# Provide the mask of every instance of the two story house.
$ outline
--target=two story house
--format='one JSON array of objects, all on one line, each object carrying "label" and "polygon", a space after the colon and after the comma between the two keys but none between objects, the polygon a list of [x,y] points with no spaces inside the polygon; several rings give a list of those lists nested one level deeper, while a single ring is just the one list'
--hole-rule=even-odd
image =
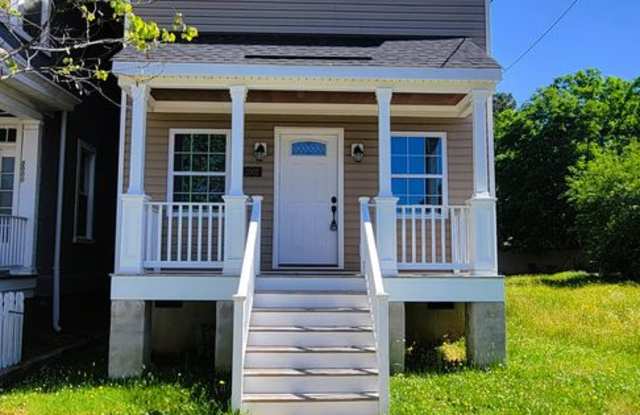
[{"label": "two story house", "polygon": [[[58,332],[61,328],[61,297],[65,294],[107,291],[108,275],[113,266],[115,211],[115,186],[119,109],[97,93],[89,96],[77,94],[39,71],[21,72],[0,82],[0,303],[3,307],[0,319],[5,325],[0,330],[0,344],[16,342],[12,353],[0,356],[0,369],[20,361],[21,339],[14,337],[9,320],[22,319],[23,299],[38,296],[51,303],[51,327]],[[60,23],[62,27],[72,27],[61,23],[67,16],[54,15],[49,0],[17,1],[11,3],[31,22],[0,12],[0,51],[13,51],[43,34],[39,27],[55,30],[48,22]],[[42,52],[30,57],[35,68],[50,65],[55,59],[55,55]],[[107,95],[118,92],[117,84],[113,81],[102,86]],[[24,67],[26,62],[24,54],[16,56],[17,64]],[[7,74],[7,68],[0,67],[1,74]],[[31,311],[27,303],[26,314]]]},{"label": "two story house", "polygon": [[502,69],[490,55],[489,0],[329,1],[248,0],[184,2],[161,0],[136,6],[137,13],[169,27],[176,9],[201,32],[196,42],[166,45],[143,54],[127,48],[115,56],[114,67],[127,106],[122,113],[116,253],[116,267],[111,280],[111,321],[109,371],[112,377],[138,376],[153,352],[177,350],[206,323],[214,327],[216,368],[232,370],[232,407],[254,414],[349,414],[388,413],[389,370],[402,370],[408,329],[425,328],[430,308],[454,308],[452,324],[463,327],[469,362],[482,367],[505,360],[504,282],[497,269],[492,97]]}]

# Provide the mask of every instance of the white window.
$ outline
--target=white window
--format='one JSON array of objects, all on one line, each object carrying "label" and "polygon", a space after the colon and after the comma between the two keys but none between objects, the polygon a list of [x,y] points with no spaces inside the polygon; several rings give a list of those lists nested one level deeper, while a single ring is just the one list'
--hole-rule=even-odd
[{"label": "white window", "polygon": [[392,133],[392,173],[391,177],[393,195],[399,198],[399,205],[405,206],[410,205],[442,205],[447,204],[447,177],[446,154],[446,141],[445,134],[439,133]]},{"label": "white window", "polygon": [[74,242],[82,242],[93,241],[94,209],[95,179],[96,157],[96,152],[94,148],[83,141],[79,141],[76,168],[76,194],[75,207],[74,230]]},{"label": "white window", "polygon": [[24,37],[30,39],[36,36],[42,36],[42,42],[46,37],[45,35],[48,30],[49,19],[50,15],[50,0],[12,0],[12,7],[18,10],[21,16],[14,18],[14,28]]},{"label": "white window", "polygon": [[226,191],[227,184],[228,164],[229,131],[223,130],[181,130],[176,129],[171,130],[169,164],[168,200],[175,202],[200,203],[214,203],[223,202],[222,197]]},{"label": "white window", "polygon": [[15,184],[15,157],[11,156],[0,156],[0,215],[12,215],[13,211],[14,188]]}]

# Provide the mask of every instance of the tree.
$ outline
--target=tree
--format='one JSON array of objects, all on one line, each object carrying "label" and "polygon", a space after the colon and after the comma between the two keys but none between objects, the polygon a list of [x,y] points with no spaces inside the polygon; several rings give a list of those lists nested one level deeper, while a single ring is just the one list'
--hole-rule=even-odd
[{"label": "tree", "polygon": [[515,99],[511,93],[499,92],[494,95],[493,99],[493,103],[494,113],[497,114],[504,112],[506,110],[517,110],[517,103]]},{"label": "tree", "polygon": [[184,23],[181,13],[175,13],[172,30],[160,27],[155,22],[143,19],[135,13],[133,4],[128,0],[60,0],[45,2],[38,0],[0,0],[0,19],[11,34],[0,49],[0,82],[24,73],[38,72],[61,84],[69,86],[82,94],[100,89],[100,81],[106,80],[109,75],[111,56],[123,47],[133,47],[144,52],[165,43],[172,43],[178,40],[190,41],[198,35],[197,29]]},{"label": "tree", "polygon": [[499,217],[499,237],[503,249],[536,252],[552,249],[574,248],[579,246],[574,227],[576,211],[567,199],[567,178],[580,161],[591,159],[593,151],[606,145],[618,151],[640,134],[640,78],[632,82],[613,77],[605,77],[597,70],[588,70],[556,79],[553,84],[536,92],[533,97],[518,110],[508,109],[496,114],[496,176]]},{"label": "tree", "polygon": [[612,148],[601,150],[595,150],[593,159],[581,163],[574,171],[575,175],[568,180],[568,199],[576,212],[576,227],[579,239],[589,259],[603,272],[609,273],[618,272],[631,276],[640,276],[640,142],[634,141],[619,152]]}]

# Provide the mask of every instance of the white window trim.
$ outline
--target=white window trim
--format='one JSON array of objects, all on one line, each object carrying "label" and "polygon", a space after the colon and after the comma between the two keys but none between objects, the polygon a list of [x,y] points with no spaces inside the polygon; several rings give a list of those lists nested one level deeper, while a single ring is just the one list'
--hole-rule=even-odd
[{"label": "white window trim", "polygon": [[[10,22],[12,30],[25,40],[29,41],[33,39],[33,36],[26,32],[22,27],[20,18],[14,16],[10,18]],[[41,19],[41,26],[50,17],[51,5],[51,0],[42,0]],[[41,41],[44,44],[48,34],[48,27],[47,30],[41,32]],[[19,0],[11,0],[11,8],[17,8],[18,6]],[[50,55],[50,52],[42,52],[48,55]]]},{"label": "white window trim", "polygon": [[[95,221],[94,214],[95,182],[96,171],[97,153],[95,147],[82,140],[78,140],[78,144],[76,158],[76,172],[75,195],[74,224],[74,232],[73,243],[91,243],[95,241],[94,236],[94,225]],[[89,188],[89,192],[87,204],[87,214],[86,235],[78,235],[78,215],[79,199],[81,167],[80,163],[82,150],[89,151],[93,155],[90,169]]]},{"label": "white window trim", "polygon": [[[225,193],[228,193],[229,180],[231,157],[230,151],[231,139],[231,130],[225,129],[194,129],[172,128],[169,132],[169,147],[168,158],[167,187],[166,191],[167,197],[167,202],[174,203],[174,176],[179,175],[225,176]],[[198,134],[221,135],[225,135],[226,139],[225,152],[225,171],[223,174],[218,172],[189,172],[192,174],[177,174],[174,170],[175,136],[178,134]]]},{"label": "white window trim", "polygon": [[[391,140],[395,137],[427,137],[440,138],[442,145],[442,174],[397,174],[391,173],[390,181],[396,178],[420,178],[427,179],[431,178],[436,179],[442,179],[442,206],[446,207],[449,205],[448,192],[448,167],[447,144],[447,132],[414,132],[392,131],[391,134]],[[402,207],[399,203],[398,207]],[[407,205],[411,207],[415,205]],[[441,215],[435,215],[438,217]]]}]

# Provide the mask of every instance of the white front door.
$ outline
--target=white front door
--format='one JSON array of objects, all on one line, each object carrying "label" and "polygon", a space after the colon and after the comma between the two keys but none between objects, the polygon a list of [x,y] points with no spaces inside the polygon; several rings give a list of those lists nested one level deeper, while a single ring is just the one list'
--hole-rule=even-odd
[{"label": "white front door", "polygon": [[315,133],[296,132],[279,134],[277,185],[277,220],[276,241],[277,245],[276,266],[319,266],[334,267],[339,266],[339,244],[341,232],[341,196],[339,192],[339,134]]}]

